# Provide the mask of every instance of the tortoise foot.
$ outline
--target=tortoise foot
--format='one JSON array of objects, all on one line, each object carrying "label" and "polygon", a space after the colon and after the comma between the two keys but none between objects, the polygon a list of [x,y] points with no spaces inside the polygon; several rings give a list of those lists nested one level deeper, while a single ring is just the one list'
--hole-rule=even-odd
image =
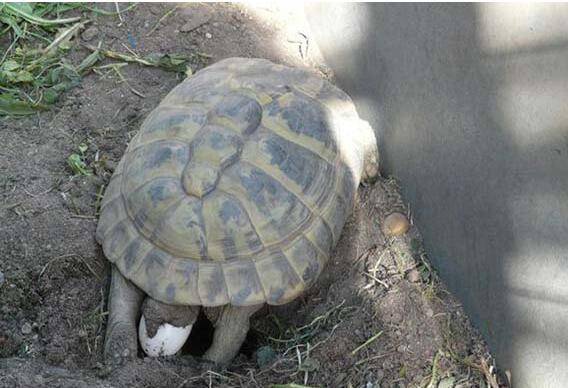
[{"label": "tortoise foot", "polygon": [[118,322],[108,327],[106,335],[105,348],[104,356],[106,364],[117,366],[124,364],[125,362],[136,358],[138,351],[137,333],[135,325],[121,322]]}]

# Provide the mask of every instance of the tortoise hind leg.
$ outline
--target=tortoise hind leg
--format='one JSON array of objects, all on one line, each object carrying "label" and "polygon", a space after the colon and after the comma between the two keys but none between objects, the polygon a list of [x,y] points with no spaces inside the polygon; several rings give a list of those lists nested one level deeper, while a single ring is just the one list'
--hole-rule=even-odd
[{"label": "tortoise hind leg", "polygon": [[[218,308],[204,309],[208,317],[218,315],[214,321],[215,330],[212,344],[203,357],[220,365],[226,365],[236,356],[244,341],[250,327],[249,322],[251,316],[263,306],[263,304],[244,307],[237,307],[228,305]],[[210,310],[220,309],[220,311],[212,311]]]},{"label": "tortoise hind leg", "polygon": [[109,294],[109,316],[106,333],[104,354],[106,363],[116,364],[120,364],[126,359],[130,359],[136,357],[138,347],[136,323],[139,315],[140,306],[144,297],[144,293],[122,275],[114,264],[112,265],[111,284]]},{"label": "tortoise hind leg", "polygon": [[342,155],[345,163],[349,166],[352,173],[354,174],[353,179],[357,185],[361,182],[372,183],[379,176],[379,155],[376,137],[373,128],[365,121],[359,119],[353,122],[353,127],[349,127],[339,131],[338,130],[339,142],[342,146]]},{"label": "tortoise hind leg", "polygon": [[367,122],[363,121],[360,132],[359,137],[362,146],[362,150],[364,157],[363,168],[361,180],[364,182],[371,183],[375,181],[379,174],[379,155],[376,136],[374,130]]}]

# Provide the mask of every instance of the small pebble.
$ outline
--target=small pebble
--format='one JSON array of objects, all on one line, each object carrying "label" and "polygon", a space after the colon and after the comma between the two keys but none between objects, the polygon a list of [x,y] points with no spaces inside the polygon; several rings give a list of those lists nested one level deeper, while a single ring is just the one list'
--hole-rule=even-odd
[{"label": "small pebble", "polygon": [[39,385],[43,385],[45,382],[43,376],[39,375],[35,375],[33,379],[36,384]]},{"label": "small pebble", "polygon": [[256,358],[258,366],[262,368],[263,367],[271,363],[276,357],[276,352],[269,346],[262,346],[257,350],[256,354]]},{"label": "small pebble", "polygon": [[207,39],[211,39],[212,38],[212,34],[208,33],[206,33],[205,36]]},{"label": "small pebble", "polygon": [[450,388],[454,387],[455,381],[456,381],[455,377],[449,376],[451,377],[448,377],[441,379],[437,386],[439,388]]},{"label": "small pebble", "polygon": [[431,308],[427,308],[425,312],[426,316],[429,317],[433,317],[434,313],[434,312]]},{"label": "small pebble", "polygon": [[417,269],[413,269],[407,273],[407,278],[410,282],[417,283],[421,281],[421,278],[420,273]]},{"label": "small pebble", "polygon": [[97,36],[99,32],[97,28],[93,26],[94,27],[90,27],[84,31],[81,35],[81,38],[86,41],[89,41],[93,39]]},{"label": "small pebble", "polygon": [[402,322],[403,318],[402,314],[401,314],[397,312],[393,312],[390,316],[389,322],[390,321],[393,323],[398,323]]},{"label": "small pebble", "polygon": [[386,217],[384,221],[384,231],[387,236],[400,236],[404,234],[409,230],[410,226],[409,222],[405,215],[401,214],[402,213],[395,212]]},{"label": "small pebble", "polygon": [[340,386],[343,381],[347,376],[347,374],[343,372],[339,373],[338,374],[334,380],[334,385],[336,386]]},{"label": "small pebble", "polygon": [[32,331],[32,327],[29,323],[25,323],[22,327],[21,330],[22,333],[28,335],[26,334],[30,334]]}]

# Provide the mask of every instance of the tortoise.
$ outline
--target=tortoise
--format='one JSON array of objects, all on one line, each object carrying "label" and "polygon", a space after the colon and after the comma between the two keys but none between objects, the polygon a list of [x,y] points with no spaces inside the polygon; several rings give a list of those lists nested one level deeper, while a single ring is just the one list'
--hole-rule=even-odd
[{"label": "tortoise", "polygon": [[112,267],[108,322],[105,343],[106,361],[120,361],[137,355],[137,321],[142,348],[150,355],[176,353],[187,337],[187,332],[175,349],[149,352],[145,343],[166,326],[190,329],[202,309],[215,328],[212,343],[202,358],[221,364],[229,363],[238,352],[247,334],[250,317],[265,304],[279,305],[291,302],[314,284],[328,260],[352,209],[357,188],[361,180],[371,180],[378,175],[378,153],[375,135],[369,124],[360,118],[350,97],[331,83],[307,70],[276,64],[264,59],[228,58],[198,71],[174,88],[147,117],[117,166],[104,195],[96,237]]}]

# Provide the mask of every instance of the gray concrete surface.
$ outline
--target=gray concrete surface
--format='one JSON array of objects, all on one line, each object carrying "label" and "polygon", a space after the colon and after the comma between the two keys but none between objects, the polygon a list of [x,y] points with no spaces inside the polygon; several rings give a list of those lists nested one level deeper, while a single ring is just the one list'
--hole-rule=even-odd
[{"label": "gray concrete surface", "polygon": [[511,370],[515,387],[563,387],[568,385],[568,4],[395,4],[313,3],[306,6],[306,13],[316,41],[338,79],[338,83],[354,97],[362,116],[371,121],[380,137],[384,174],[392,174],[400,179],[406,198],[410,201],[416,222],[423,233],[430,258],[449,288],[458,296],[497,356],[499,368]]}]

